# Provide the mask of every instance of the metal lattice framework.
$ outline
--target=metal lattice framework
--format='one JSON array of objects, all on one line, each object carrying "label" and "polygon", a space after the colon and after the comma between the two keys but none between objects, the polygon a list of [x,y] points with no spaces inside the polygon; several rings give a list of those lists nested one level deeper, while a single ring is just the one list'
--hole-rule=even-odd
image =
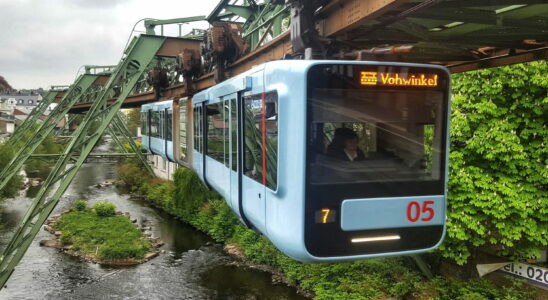
[{"label": "metal lattice framework", "polygon": [[[13,237],[0,258],[0,285],[3,286],[26,251],[35,236],[70,184],[82,165],[86,160],[100,138],[112,122],[122,132],[124,128],[119,126],[118,114],[124,100],[135,85],[147,66],[166,41],[166,37],[148,36],[140,36],[128,49],[125,56],[113,72],[104,88],[98,95],[79,127],[74,133],[64,151],[59,157],[55,165],[17,228]],[[97,75],[83,74],[63,99],[71,99],[66,105],[60,103],[58,112],[49,114],[53,118],[62,118],[68,111],[70,104],[78,101],[78,96],[88,89],[97,78]],[[24,154],[28,159],[34,149],[51,131],[51,124],[58,124],[55,122],[44,122],[50,126],[39,130],[35,136],[36,140],[28,139],[28,149]],[[112,104],[107,101],[115,86],[120,88],[120,94]],[[6,168],[7,176],[13,176],[17,166],[22,167],[21,163],[15,162],[12,168]],[[92,126],[94,122],[99,122],[98,129]],[[19,159],[24,155],[19,152],[15,159]],[[137,150],[135,144],[130,143],[133,149]]]}]

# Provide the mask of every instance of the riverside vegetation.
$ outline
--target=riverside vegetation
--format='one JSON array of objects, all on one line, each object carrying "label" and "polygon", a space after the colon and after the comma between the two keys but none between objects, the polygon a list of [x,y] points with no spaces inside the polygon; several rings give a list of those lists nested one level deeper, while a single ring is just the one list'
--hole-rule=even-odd
[{"label": "riverside vegetation", "polygon": [[[24,141],[26,141],[39,125],[36,124],[20,141],[14,145],[9,144],[8,142],[0,143],[0,170],[4,169],[14,157],[19,149],[23,146]],[[29,159],[24,166],[24,169],[27,174],[32,174],[44,178],[48,175],[51,163],[38,159]],[[16,197],[23,185],[24,176],[18,175],[14,175],[2,190],[0,190],[0,199],[11,198]],[[34,153],[39,154],[54,154],[59,153],[64,149],[64,144],[55,142],[53,135],[49,135],[44,139],[43,143],[38,146]]]},{"label": "riverside vegetation", "polygon": [[[266,238],[247,228],[238,221],[224,201],[218,194],[207,189],[193,172],[182,167],[175,172],[174,182],[165,181],[150,177],[134,162],[129,161],[119,166],[119,181],[134,193],[139,194],[157,206],[213,237],[216,241],[236,245],[241,248],[246,258],[254,262],[268,265],[276,268],[285,274],[289,283],[312,292],[316,299],[517,299],[532,299],[533,293],[529,287],[518,281],[512,281],[511,285],[500,288],[486,280],[478,279],[463,281],[438,277],[432,280],[424,280],[409,258],[401,257],[365,260],[352,262],[308,264],[298,262],[288,257],[275,248]],[[435,260],[435,255],[431,255],[431,261]]]},{"label": "riverside vegetation", "polygon": [[[482,251],[517,259],[538,256],[539,250],[548,246],[548,202],[545,188],[548,183],[547,155],[548,129],[545,123],[548,112],[548,77],[548,64],[544,61],[453,75],[453,90],[447,236],[440,249],[428,255],[429,262],[435,269],[441,259],[472,268],[477,254]],[[534,289],[516,280],[510,280],[503,286],[496,286],[484,279],[458,280],[439,276],[432,280],[423,279],[409,259],[402,257],[378,259],[341,263],[302,264],[280,253],[267,239],[241,225],[218,194],[207,189],[193,172],[182,168],[176,171],[173,183],[149,177],[135,162],[128,160],[118,168],[120,182],[166,211],[210,235],[219,242],[237,244],[248,259],[278,268],[286,275],[289,282],[313,292],[317,299],[531,299],[535,297]]]},{"label": "riverside vegetation", "polygon": [[76,201],[75,206],[69,211],[59,216],[49,223],[53,230],[60,232],[60,247],[69,250],[72,255],[83,257],[96,262],[103,263],[119,264],[122,259],[124,264],[132,264],[144,262],[144,258],[150,258],[154,255],[148,253],[157,254],[150,239],[146,238],[141,230],[137,228],[127,216],[117,214],[115,205],[106,201],[97,203],[91,208],[87,207],[86,201]]}]

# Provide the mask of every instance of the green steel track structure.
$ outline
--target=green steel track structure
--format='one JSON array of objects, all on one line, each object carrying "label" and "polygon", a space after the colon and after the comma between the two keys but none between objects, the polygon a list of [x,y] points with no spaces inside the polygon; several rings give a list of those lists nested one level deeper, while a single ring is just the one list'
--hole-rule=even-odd
[{"label": "green steel track structure", "polygon": [[[101,137],[107,130],[111,123],[124,135],[124,127],[120,127],[118,114],[123,103],[160,48],[164,44],[166,37],[146,35],[142,35],[132,41],[119,64],[113,71],[107,83],[94,100],[92,106],[87,112],[80,126],[76,129],[64,151],[60,156],[16,230],[14,235],[0,257],[0,286],[4,286],[18,263],[22,258],[36,235],[45,221],[49,216],[81,167],[86,160]],[[51,120],[43,124],[18,153],[8,168],[1,173],[10,176],[15,175],[23,163],[48,134],[74,103],[78,102],[79,98],[92,84],[98,75],[82,74],[63,99],[71,99],[60,103],[57,110],[48,116]],[[119,94],[113,103],[107,102],[113,94]],[[136,144],[129,142],[134,151],[138,150]],[[146,160],[140,155],[139,155],[146,166]],[[4,185],[6,180],[2,174],[2,181]],[[131,140],[128,134],[126,139]],[[117,87],[117,93],[113,90]],[[97,122],[99,126],[93,126]]]}]

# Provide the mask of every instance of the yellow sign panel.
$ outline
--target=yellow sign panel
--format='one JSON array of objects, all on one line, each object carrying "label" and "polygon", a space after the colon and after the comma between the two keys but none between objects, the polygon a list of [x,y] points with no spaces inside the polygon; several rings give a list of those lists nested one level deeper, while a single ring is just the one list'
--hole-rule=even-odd
[{"label": "yellow sign panel", "polygon": [[396,73],[396,74],[378,72],[364,71],[360,71],[360,81],[361,85],[376,85],[399,86],[429,87],[434,87],[438,86],[438,74],[431,75],[421,74],[411,74],[405,78]]},{"label": "yellow sign panel", "polygon": [[362,71],[361,73],[361,77],[360,81],[362,85],[376,85],[377,83],[377,72],[368,72]]}]

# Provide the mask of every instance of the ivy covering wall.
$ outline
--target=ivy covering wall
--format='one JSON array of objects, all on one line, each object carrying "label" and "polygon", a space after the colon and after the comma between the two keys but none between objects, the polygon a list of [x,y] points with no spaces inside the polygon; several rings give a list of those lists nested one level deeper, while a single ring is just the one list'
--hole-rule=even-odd
[{"label": "ivy covering wall", "polygon": [[440,250],[443,255],[463,264],[478,248],[517,258],[537,256],[539,249],[548,246],[548,147],[548,64],[543,61],[458,74],[453,76],[453,90],[450,163],[447,236]]}]

